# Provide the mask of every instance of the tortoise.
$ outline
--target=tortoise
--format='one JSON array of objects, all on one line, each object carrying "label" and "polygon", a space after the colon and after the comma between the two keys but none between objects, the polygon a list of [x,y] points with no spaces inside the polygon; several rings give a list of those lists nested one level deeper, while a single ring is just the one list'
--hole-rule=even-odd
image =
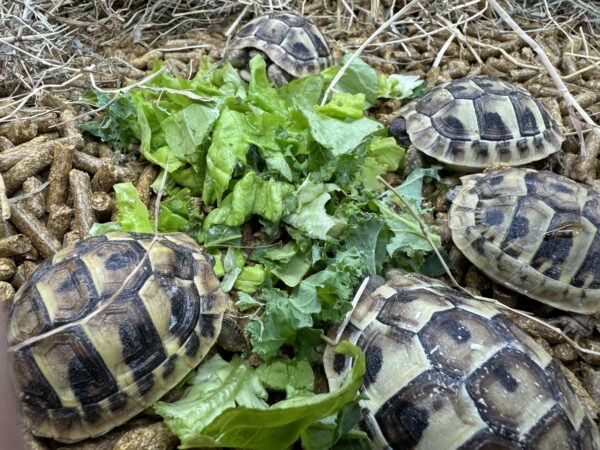
[{"label": "tortoise", "polygon": [[469,260],[493,280],[522,294],[559,309],[584,314],[597,314],[600,310],[600,193],[583,185],[552,172],[521,168],[512,168],[483,174],[475,174],[461,177],[462,185],[451,192],[452,203],[449,213],[449,225],[454,243]]},{"label": "tortoise", "polygon": [[[377,449],[495,449],[600,448],[600,439],[596,425],[590,420],[557,362],[537,343],[519,327],[488,304],[476,300],[437,281],[418,274],[406,274],[392,269],[384,278],[376,276],[371,278],[341,337],[360,346],[366,358],[366,369],[361,390],[367,396],[361,403],[365,425]],[[330,345],[325,351],[324,364],[331,392],[337,390],[351,367],[351,358],[334,354]]]},{"label": "tortoise", "polygon": [[232,65],[242,71],[241,75],[246,81],[250,81],[250,73],[246,70],[249,60],[256,54],[260,52],[267,61],[267,74],[271,82],[280,86],[285,84],[294,77],[301,77],[318,72],[334,64],[334,58],[327,42],[317,27],[307,18],[293,12],[276,11],[256,18],[241,28],[230,44],[228,50],[228,58]]},{"label": "tortoise", "polygon": [[35,435],[52,438],[67,443],[101,435],[130,419],[152,404],[178,383],[201,362],[218,337],[227,300],[213,271],[211,258],[202,252],[194,240],[181,233],[160,235],[153,243],[154,235],[118,232],[86,239],[63,249],[45,261],[19,290],[9,308],[8,338],[11,375],[26,425]]},{"label": "tortoise", "polygon": [[402,107],[398,112],[399,116],[390,123],[389,132],[403,146],[409,141],[420,151],[459,171],[472,172],[500,163],[518,166],[542,159],[560,150],[564,136],[542,104],[528,92],[509,83],[493,77],[465,77],[448,82],[434,88],[421,98]]}]

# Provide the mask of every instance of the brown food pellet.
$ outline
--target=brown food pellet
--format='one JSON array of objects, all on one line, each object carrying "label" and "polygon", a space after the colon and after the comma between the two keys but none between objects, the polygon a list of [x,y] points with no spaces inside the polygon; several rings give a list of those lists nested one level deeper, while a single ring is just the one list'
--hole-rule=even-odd
[{"label": "brown food pellet", "polygon": [[[87,154],[79,151],[74,151],[73,167],[75,168],[89,173],[94,174],[102,167],[108,162],[104,159],[94,157]],[[115,166],[115,170],[118,172],[119,181],[126,181],[130,175],[129,170],[123,167]]]},{"label": "brown food pellet", "polygon": [[0,257],[10,257],[26,253],[28,251],[31,249],[32,243],[30,239],[23,234],[18,234],[11,236],[5,237],[0,239]]},{"label": "brown food pellet", "polygon": [[70,137],[73,141],[75,149],[80,149],[84,146],[85,142],[81,130],[77,126],[76,121],[72,119],[77,116],[77,112],[72,107],[68,107],[60,114],[60,120],[61,124],[59,128],[60,130],[60,134],[64,137]]},{"label": "brown food pellet", "polygon": [[144,167],[144,168],[136,184],[136,189],[141,201],[147,206],[149,205],[151,196],[151,185],[155,180],[158,174],[156,168],[152,165],[148,165]]},{"label": "brown food pellet", "polygon": [[23,182],[23,194],[28,196],[19,202],[21,206],[31,212],[35,217],[39,219],[45,214],[45,196],[43,191],[36,192],[43,184],[37,177],[30,177]]},{"label": "brown food pellet", "polygon": [[552,350],[553,350],[553,355],[560,360],[564,362],[568,362],[576,360],[578,356],[576,351],[570,344],[566,343],[561,343],[554,346]]},{"label": "brown food pellet", "polygon": [[59,137],[57,133],[48,133],[36,137],[30,141],[16,146],[0,153],[0,171],[5,171],[9,169],[28,155],[38,152],[45,147],[53,148],[55,144],[55,140]]},{"label": "brown food pellet", "polygon": [[50,210],[46,226],[48,230],[58,241],[62,241],[64,235],[69,229],[73,211],[71,207],[65,205],[61,205]]},{"label": "brown food pellet", "polygon": [[14,192],[20,187],[27,178],[37,174],[44,169],[49,166],[52,160],[52,151],[48,148],[42,148],[37,152],[31,153],[13,166],[4,174],[4,181],[6,189],[6,194],[10,196]]},{"label": "brown food pellet", "polygon": [[12,280],[12,285],[19,289],[27,280],[36,269],[39,265],[35,263],[30,261],[26,261],[18,266],[14,276]]},{"label": "brown food pellet", "polygon": [[34,138],[38,133],[38,128],[36,123],[28,119],[21,119],[7,122],[0,125],[0,135],[6,136],[13,144],[20,144],[28,141]]},{"label": "brown food pellet", "polygon": [[115,165],[105,162],[96,172],[93,177],[91,181],[91,186],[93,191],[98,191],[107,192],[111,191],[113,186],[119,181],[119,176],[118,171]]},{"label": "brown food pellet", "polygon": [[48,177],[49,184],[46,195],[46,211],[50,212],[53,209],[66,203],[68,192],[68,187],[69,173],[72,167],[73,161],[74,145],[60,146],[55,148],[53,158]]},{"label": "brown food pellet", "polygon": [[0,259],[0,281],[8,281],[13,277],[16,272],[16,265],[13,259],[4,257]]},{"label": "brown food pellet", "polygon": [[11,204],[11,220],[15,227],[28,237],[41,254],[46,258],[54,255],[61,247],[60,243],[55,237],[51,235],[43,224],[29,212],[16,204]]},{"label": "brown food pellet", "polygon": [[8,138],[4,136],[0,136],[0,152],[2,152],[13,149],[15,146]]},{"label": "brown food pellet", "polygon": [[109,221],[112,213],[114,209],[114,201],[110,195],[105,192],[92,192],[91,202],[92,206],[97,218],[102,222]]},{"label": "brown food pellet", "polygon": [[73,230],[64,234],[63,240],[63,244],[65,248],[66,247],[76,243],[80,241],[81,240],[79,232],[77,230]]},{"label": "brown food pellet", "polygon": [[15,293],[15,289],[11,283],[4,281],[0,281],[0,303],[6,307],[8,303],[12,301],[14,297]]},{"label": "brown food pellet", "polygon": [[87,173],[74,169],[70,173],[70,190],[73,201],[75,219],[79,233],[81,237],[86,237],[92,225],[97,221],[91,204],[91,197],[92,193],[90,177]]}]

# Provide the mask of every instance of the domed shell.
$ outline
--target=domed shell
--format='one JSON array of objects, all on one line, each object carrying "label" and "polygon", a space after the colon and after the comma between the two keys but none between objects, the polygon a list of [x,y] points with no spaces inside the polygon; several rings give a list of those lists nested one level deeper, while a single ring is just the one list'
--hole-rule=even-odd
[{"label": "domed shell", "polygon": [[587,314],[600,313],[600,193],[574,181],[551,172],[517,168],[462,177],[462,184],[450,208],[449,223],[454,243],[469,260],[493,280],[511,289],[562,310]]},{"label": "domed shell", "polygon": [[[600,440],[597,427],[588,417],[556,361],[538,344],[515,324],[490,306],[450,288],[442,283],[417,274],[405,275],[392,271],[385,282],[379,276],[370,282],[341,337],[361,346],[366,359],[366,369],[362,390],[368,398],[361,402],[365,423],[374,441],[374,448],[411,449],[528,449],[569,448],[589,449],[600,448]],[[350,369],[352,362],[343,355],[335,355],[329,346],[325,353],[325,368],[331,390],[337,389]]]},{"label": "domed shell", "polygon": [[327,42],[318,28],[307,18],[292,12],[277,11],[256,18],[241,28],[230,44],[230,51],[238,49],[256,49],[265,53],[271,60],[275,64],[288,73],[295,77],[300,77],[321,71],[334,63],[334,59]]},{"label": "domed shell", "polygon": [[499,163],[504,163],[514,166],[522,165],[545,158],[560,149],[564,136],[541,103],[526,91],[499,79],[488,77],[465,77],[437,86],[420,99],[405,106],[398,113],[404,118],[409,139],[417,149],[453,168],[469,171],[480,169]]},{"label": "domed shell", "polygon": [[53,438],[63,442],[73,442],[100,435],[121,424],[151,405],[183,379],[188,372],[199,364],[218,337],[226,301],[208,258],[192,239],[182,234],[161,235],[154,243],[152,235],[120,233],[110,233],[104,236],[90,238],[62,250],[42,264],[17,293],[9,309],[8,340],[12,377],[26,425],[37,435]]}]

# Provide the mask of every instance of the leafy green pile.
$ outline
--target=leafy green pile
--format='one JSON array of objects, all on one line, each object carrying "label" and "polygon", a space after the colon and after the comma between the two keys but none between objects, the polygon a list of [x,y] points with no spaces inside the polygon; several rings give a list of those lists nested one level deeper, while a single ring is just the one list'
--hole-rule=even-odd
[{"label": "leafy green pile", "polygon": [[[365,274],[382,274],[389,265],[417,271],[426,266],[431,249],[415,219],[388,193],[383,192],[376,176],[402,168],[405,152],[388,134],[385,127],[365,113],[381,97],[407,98],[422,89],[422,82],[410,77],[377,75],[375,70],[357,58],[342,76],[330,100],[321,106],[321,97],[340,67],[332,67],[319,74],[296,80],[281,88],[273,88],[267,80],[264,61],[258,56],[250,61],[251,81],[247,85],[228,63],[219,68],[204,60],[195,78],[188,80],[162,72],[148,84],[115,98],[102,123],[88,123],[85,129],[119,149],[136,138],[143,156],[169,173],[158,220],[159,232],[183,231],[196,238],[216,259],[215,271],[222,279],[222,288],[236,297],[238,308],[252,318],[247,328],[254,349],[269,365],[290,363],[285,355],[293,357],[293,370],[284,371],[287,399],[313,391],[311,386],[298,387],[291,379],[317,361],[315,350],[323,344],[320,335],[329,324],[342,321],[349,309],[357,281]],[[266,407],[259,376],[241,358],[228,363],[214,359],[200,367],[189,395],[178,406],[161,404],[157,409],[186,445],[226,445],[256,448],[266,445],[255,428],[235,432],[241,440],[225,438],[236,424],[251,423],[245,408],[264,411],[264,421],[279,417],[277,405]],[[297,400],[307,408],[281,419],[293,421],[280,430],[282,435],[301,439],[305,448],[329,448],[308,443],[312,438],[329,440],[329,446],[349,430],[353,396],[331,408]],[[131,182],[115,186],[119,221],[93,226],[92,235],[114,230],[151,232],[155,227]],[[438,179],[436,167],[414,171],[397,190],[417,213],[421,213],[421,187],[425,178]],[[211,387],[231,383],[231,393],[219,412],[208,404],[222,392]],[[196,425],[184,424],[191,403],[210,409]],[[107,98],[92,92],[85,97],[91,104],[108,103]],[[216,378],[206,379],[206,364],[213,364]],[[309,425],[328,416],[326,420],[309,433]],[[202,213],[193,198],[202,198]],[[153,185],[157,192],[163,173]],[[432,234],[436,246],[440,239]]]}]

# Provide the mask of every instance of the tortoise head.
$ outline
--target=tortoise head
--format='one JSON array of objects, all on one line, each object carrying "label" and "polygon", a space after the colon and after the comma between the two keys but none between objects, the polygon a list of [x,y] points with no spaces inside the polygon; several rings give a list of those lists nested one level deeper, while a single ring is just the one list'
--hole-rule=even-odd
[{"label": "tortoise head", "polygon": [[409,144],[410,141],[406,126],[406,120],[401,116],[399,116],[390,123],[389,128],[389,134],[394,137],[398,145],[405,147]]}]

